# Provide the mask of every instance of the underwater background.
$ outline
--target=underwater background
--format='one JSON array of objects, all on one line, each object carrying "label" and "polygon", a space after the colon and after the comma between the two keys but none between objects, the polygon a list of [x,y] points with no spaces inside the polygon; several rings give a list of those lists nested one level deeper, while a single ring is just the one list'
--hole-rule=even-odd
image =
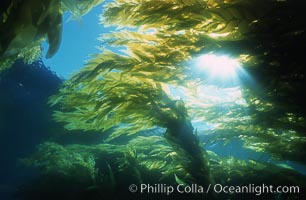
[{"label": "underwater background", "polygon": [[232,0],[228,1],[210,0],[91,0],[15,0],[1,0],[0,13],[0,141],[1,145],[0,200],[72,199],[70,200],[131,199],[271,199],[279,200],[304,199],[306,183],[305,58],[305,14],[306,4],[298,0]]}]

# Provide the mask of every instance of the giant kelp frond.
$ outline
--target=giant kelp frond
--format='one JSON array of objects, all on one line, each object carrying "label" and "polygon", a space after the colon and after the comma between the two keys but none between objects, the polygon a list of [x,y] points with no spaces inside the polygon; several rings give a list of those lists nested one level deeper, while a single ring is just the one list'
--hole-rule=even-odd
[{"label": "giant kelp frond", "polygon": [[33,165],[38,168],[44,173],[48,174],[57,173],[72,177],[77,173],[83,178],[91,180],[90,179],[95,177],[95,159],[93,154],[88,151],[85,151],[85,149],[79,148],[79,151],[72,152],[73,147],[66,148],[58,144],[54,143],[47,142],[42,144],[38,147],[38,151],[30,158],[24,159],[23,162],[28,165]]},{"label": "giant kelp frond", "polygon": [[[166,179],[173,179],[175,173],[176,174],[185,179],[190,180],[191,178],[184,168],[181,164],[182,160],[178,155],[167,142],[164,137],[158,136],[139,136],[134,139],[128,142],[127,147],[129,149],[133,149],[135,153],[134,152],[134,156],[135,161],[140,168],[144,168],[152,172],[156,171],[160,172],[159,180]],[[127,162],[126,164],[131,165],[131,162]]]},{"label": "giant kelp frond", "polygon": [[11,63],[20,58],[31,62],[37,59],[41,56],[41,43],[46,40],[49,44],[49,48],[46,57],[51,58],[58,50],[61,42],[62,26],[62,11],[69,11],[74,17],[79,18],[89,12],[94,7],[102,3],[105,0],[96,0],[92,1],[84,0],[47,0],[43,1],[35,0],[9,1],[5,1],[1,3],[0,18],[0,71],[9,67]]},{"label": "giant kelp frond", "polygon": [[[202,97],[200,101],[191,95],[186,94],[190,97],[186,100],[186,105],[194,122],[200,124],[205,122],[209,128],[200,131],[210,136],[207,142],[212,144],[218,141],[223,141],[227,142],[234,138],[240,138],[244,143],[244,147],[259,152],[264,152],[268,153],[277,159],[288,159],[296,161],[305,162],[305,154],[303,150],[306,143],[305,130],[305,117],[301,114],[294,112],[296,105],[280,104],[267,100],[264,96],[258,97],[254,97],[254,93],[250,91],[245,91],[241,88],[219,90],[217,94],[211,96],[208,88],[199,91],[198,98]],[[245,98],[244,94],[248,94],[250,98]]]},{"label": "giant kelp frond", "polygon": [[[83,69],[66,83],[59,94],[51,99],[51,103],[61,105],[63,109],[55,114],[57,120],[67,123],[67,128],[89,130],[114,130],[109,139],[124,135],[129,135],[156,126],[165,127],[170,130],[164,135],[175,148],[180,157],[196,157],[190,146],[199,146],[197,139],[178,141],[186,136],[182,132],[194,133],[189,120],[189,115],[198,122],[204,122],[212,126],[205,132],[210,135],[211,142],[222,140],[229,141],[233,138],[239,138],[244,142],[245,146],[257,151],[266,151],[278,158],[286,158],[302,160],[303,154],[301,148],[305,143],[304,111],[299,111],[302,101],[292,97],[302,91],[301,84],[305,82],[301,52],[294,49],[306,37],[301,18],[302,10],[297,2],[279,1],[178,1],[174,0],[164,1],[130,1],[120,0],[108,4],[102,16],[102,22],[108,25],[117,25],[118,31],[99,38],[105,43],[112,46],[124,46],[126,50],[123,55],[107,51],[95,56]],[[233,57],[239,58],[251,66],[248,71],[260,85],[260,89],[255,90],[253,82],[241,81],[244,86],[235,90],[239,97],[225,102],[227,94],[217,98],[204,91],[204,96],[198,95],[196,81],[188,61],[199,54],[214,52],[227,52]],[[180,101],[173,100],[166,92],[169,85],[184,87],[188,92],[193,89],[193,94],[186,94],[185,104]],[[191,165],[186,164],[183,168],[190,173]],[[202,154],[198,152],[197,158],[203,158]],[[290,120],[285,113],[292,114]],[[206,80],[199,80],[202,85]],[[286,40],[295,41],[289,44]],[[300,12],[293,12],[296,8]],[[285,151],[278,150],[285,147]]]},{"label": "giant kelp frond", "polygon": [[93,82],[96,80],[102,79],[104,75],[113,70],[116,71],[129,71],[134,65],[138,64],[137,60],[133,59],[133,58],[117,54],[113,52],[108,50],[104,50],[102,54],[97,55],[89,61],[83,69],[81,69],[80,73],[75,74],[69,81],[71,84],[83,85],[83,83],[88,83]]},{"label": "giant kelp frond", "polygon": [[75,85],[66,83],[67,87],[62,88],[60,94],[51,98],[50,102],[63,104],[63,112],[57,111],[54,116],[57,120],[67,122],[66,128],[71,129],[96,130],[104,131],[113,128],[117,129],[112,134],[110,139],[124,134],[130,135],[136,133],[141,130],[155,126],[166,127],[172,120],[179,120],[182,116],[182,111],[177,108],[175,103],[170,99],[161,83],[158,83],[148,78],[140,78],[116,71],[112,71],[99,78],[94,82],[92,81],[85,84]]},{"label": "giant kelp frond", "polygon": [[[167,41],[171,38],[163,38],[162,35],[156,35],[152,33],[146,33],[142,31],[133,32],[125,30],[123,31],[104,35],[99,39],[112,45],[124,45],[126,49],[125,53],[127,57],[111,54],[107,51],[93,59],[88,63],[93,67],[108,69],[105,65],[109,65],[109,68],[122,70],[124,72],[129,71],[133,76],[149,78],[159,82],[169,83],[178,85],[184,83],[184,81],[187,77],[186,72],[188,74],[189,66],[182,63],[190,58],[190,53],[187,51],[198,51],[194,46],[182,45],[183,41],[173,46]],[[105,59],[113,59],[112,63],[105,62],[98,64]],[[95,75],[101,74],[102,70],[99,72],[95,71]],[[84,76],[86,73],[80,74],[80,76]]]},{"label": "giant kelp frond", "polygon": [[[221,157],[214,153],[208,150],[211,160],[211,164],[212,172],[216,178],[216,180],[219,180],[221,184],[229,185],[234,184],[238,181],[240,185],[249,185],[249,180],[253,180],[254,184],[262,184],[262,182],[270,182],[271,184],[290,183],[298,185],[305,185],[305,179],[297,177],[305,177],[284,164],[282,165],[276,165],[269,163],[258,162],[253,160],[246,161],[237,159],[233,157]],[[274,179],[268,178],[272,176],[276,178]],[[247,174],[247,178],[245,177]],[[271,180],[264,180],[269,179]]]},{"label": "giant kelp frond", "polygon": [[303,162],[305,162],[305,154],[303,150],[306,143],[305,128],[306,130],[305,119],[305,115],[302,110],[297,110],[298,102],[294,104],[288,104],[287,100],[295,98],[293,97],[289,97],[280,101],[271,101],[270,97],[266,97],[270,95],[274,96],[279,94],[275,91],[267,96],[259,97],[255,97],[252,92],[246,93],[246,94],[250,95],[246,98],[249,105],[248,112],[250,113],[252,126],[245,127],[249,133],[242,138],[246,142],[245,147],[261,152],[268,152],[278,159],[288,159]]},{"label": "giant kelp frond", "polygon": [[[306,144],[305,129],[305,117],[301,112],[296,110],[297,105],[277,102],[273,102],[268,95],[258,95],[256,90],[251,91],[247,89],[239,87],[216,90],[214,86],[201,86],[195,91],[183,90],[186,97],[186,103],[189,113],[195,124],[200,125],[207,124],[208,128],[199,131],[209,137],[206,144],[213,144],[217,141],[228,142],[234,138],[238,138],[244,142],[244,147],[259,152],[264,152],[268,153],[277,159],[288,159],[303,162],[305,162],[305,154],[303,149]],[[269,95],[277,95],[274,92]]]},{"label": "giant kelp frond", "polygon": [[74,177],[77,169],[78,171],[78,178],[95,182],[101,185],[101,175],[106,174],[105,168],[105,164],[113,166],[113,169],[116,174],[125,173],[129,172],[129,176],[137,176],[139,178],[149,172],[158,172],[159,176],[154,178],[159,181],[161,178],[173,179],[175,173],[181,177],[187,177],[186,173],[183,168],[179,165],[177,155],[167,143],[167,142],[162,136],[148,136],[144,137],[140,136],[133,139],[126,145],[114,145],[108,144],[90,145],[92,146],[74,144],[62,146],[56,143],[48,142],[42,144],[38,146],[38,150],[31,156],[23,160],[24,163],[35,167],[45,174],[49,175],[54,174],[58,174],[69,177]]},{"label": "giant kelp frond", "polygon": [[[264,27],[269,25],[274,26],[279,25],[277,19],[280,18],[286,21],[285,12],[298,20],[297,16],[291,14],[292,4],[284,2],[270,1],[231,1],[227,2],[203,1],[160,1],[158,5],[153,1],[123,1],[110,2],[105,8],[102,19],[105,24],[134,28],[134,30],[123,30],[102,36],[101,40],[111,45],[124,45],[127,49],[125,56],[106,51],[92,59],[82,71],[77,74],[66,84],[68,89],[63,89],[61,93],[53,100],[55,104],[58,100],[66,107],[64,111],[56,113],[56,118],[60,121],[69,121],[69,128],[80,128],[86,130],[96,129],[101,130],[116,126],[122,121],[122,128],[130,131],[135,127],[135,131],[155,125],[160,126],[160,119],[171,119],[169,115],[159,114],[168,110],[169,100],[162,95],[155,95],[163,85],[170,84],[189,86],[192,75],[187,61],[200,52],[223,51],[227,51],[234,55],[242,55],[258,56],[258,58],[266,57],[267,52],[273,52],[276,43],[281,41],[276,37],[271,39],[269,30]],[[227,103],[223,101],[221,106],[216,103],[215,99],[204,95],[202,99],[196,96],[187,101],[187,107],[196,121],[204,120],[219,125],[212,132],[223,138],[226,133],[230,133],[234,136],[248,135],[253,132],[249,125],[253,120],[261,115],[248,108],[247,103],[241,104],[242,97],[236,101]],[[273,34],[283,34],[289,29],[295,30],[299,27],[291,24],[289,28],[280,26]],[[271,61],[263,59],[261,64],[267,64]],[[153,98],[161,98],[157,101],[166,102],[160,104]],[[274,12],[272,8],[278,8],[280,12]],[[122,79],[126,80],[130,83],[122,82]],[[126,112],[119,112],[124,108]],[[213,102],[208,105],[209,99]],[[137,122],[130,126],[132,121]],[[248,93],[248,89],[242,91]],[[246,114],[249,109],[250,115]],[[122,96],[132,96],[127,98]],[[226,111],[222,107],[227,107]]]},{"label": "giant kelp frond", "polygon": [[86,0],[62,0],[62,10],[70,12],[72,16],[72,19],[75,19],[80,20],[82,16],[87,14],[91,9],[99,5],[105,1],[103,0],[90,0],[92,1]]},{"label": "giant kelp frond", "polygon": [[[26,164],[35,167],[43,176],[43,180],[52,186],[56,177],[65,180],[69,180],[73,186],[76,182],[81,184],[82,189],[97,188],[100,190],[113,190],[125,184],[138,183],[136,184],[163,182],[174,186],[181,183],[190,184],[190,176],[182,167],[176,153],[171,148],[163,137],[157,136],[143,136],[132,139],[127,145],[112,145],[108,144],[90,145],[80,145],[76,144],[68,145],[62,145],[55,143],[47,142],[38,146],[38,151],[22,161]],[[305,177],[291,169],[284,164],[274,165],[275,164],[257,162],[253,160],[246,161],[237,159],[232,157],[222,157],[208,150],[210,159],[211,169],[217,183],[224,185],[236,185],[238,181],[240,185],[249,185],[252,179],[254,185],[259,185],[264,182],[267,185],[278,185],[283,184],[298,185],[300,189],[305,187]],[[271,180],[271,176],[276,177]]]},{"label": "giant kelp frond", "polygon": [[46,37],[49,43],[49,48],[46,56],[51,57],[55,54],[59,47],[61,41],[62,21],[62,15],[60,8],[61,0],[48,1],[26,0],[24,1],[11,1],[7,6],[0,14],[1,23],[0,24],[0,55],[1,65],[3,61],[8,59],[13,61],[20,58],[30,61],[40,56],[40,44]]},{"label": "giant kelp frond", "polygon": [[[69,80],[70,83],[76,85],[81,85],[85,83],[93,82],[98,79],[103,79],[103,76],[112,70],[135,77],[140,81],[147,82],[150,84],[155,84],[155,82],[164,83],[170,83],[177,84],[181,82],[187,77],[183,73],[183,71],[190,67],[182,65],[175,65],[176,60],[181,60],[182,54],[175,49],[169,50],[169,54],[164,53],[160,49],[156,54],[156,58],[153,54],[141,55],[141,50],[149,52],[151,48],[148,46],[144,46],[142,49],[140,45],[139,51],[129,52],[130,55],[120,55],[115,53],[108,50],[103,51],[103,53],[98,55],[94,58],[89,61],[83,69]],[[152,59],[157,59],[153,63],[148,57],[152,55]],[[176,75],[178,70],[182,74]],[[129,44],[132,46],[136,46],[136,44]]]},{"label": "giant kelp frond", "polygon": [[[250,27],[257,23],[255,20],[265,15],[271,4],[271,0],[267,5],[267,1],[233,1],[213,3],[210,1],[201,0],[187,1],[178,1],[174,0],[168,1],[159,1],[158,4],[154,1],[147,0],[145,1],[137,1],[118,1],[111,3],[106,6],[106,11],[102,18],[103,22],[108,25],[116,24],[121,26],[142,27],[142,29],[149,29],[154,28],[165,32],[181,30],[192,30],[195,34],[199,35],[199,33],[208,35],[213,34],[212,36],[227,36],[227,38],[232,34],[239,34],[232,38],[238,39],[238,36],[248,32]],[[261,12],[256,11],[261,10]]]},{"label": "giant kelp frond", "polygon": [[[159,1],[158,4],[154,1],[118,1],[111,3],[106,6],[106,10],[102,17],[102,22],[105,24],[136,28],[140,30],[146,30],[160,36],[159,38],[164,38],[164,44],[159,47],[164,48],[165,44],[171,47],[175,47],[184,46],[178,52],[188,52],[192,53],[201,51],[206,52],[218,51],[227,52],[237,57],[242,54],[246,54],[257,57],[260,62],[265,62],[265,58],[270,60],[265,63],[273,62],[279,58],[279,54],[267,53],[268,52],[276,52],[288,45],[279,45],[285,40],[297,39],[301,41],[304,38],[301,13],[303,13],[301,2],[295,1],[231,1],[170,1]],[[116,41],[117,34],[113,36],[113,41]]]}]

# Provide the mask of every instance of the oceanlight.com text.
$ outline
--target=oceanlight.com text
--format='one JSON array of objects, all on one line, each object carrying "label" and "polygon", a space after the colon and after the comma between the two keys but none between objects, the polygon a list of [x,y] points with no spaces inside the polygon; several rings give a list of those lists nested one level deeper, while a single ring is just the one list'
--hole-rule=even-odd
[{"label": "oceanlight.com text", "polygon": [[213,187],[213,191],[216,193],[236,194],[254,194],[258,196],[264,194],[284,193],[298,194],[300,193],[300,189],[299,186],[282,186],[264,185],[266,184],[258,185],[252,184],[241,186],[230,186],[218,184],[215,184]]},{"label": "oceanlight.com text", "polygon": [[250,184],[241,186],[241,185],[237,186],[217,184],[211,184],[204,186],[196,184],[186,185],[181,184],[174,186],[172,185],[162,184],[141,184],[139,185],[131,184],[129,188],[130,192],[134,193],[137,192],[141,194],[160,194],[171,195],[172,193],[191,194],[207,194],[212,192],[218,194],[224,193],[225,194],[253,194],[257,196],[264,194],[284,193],[289,194],[299,194],[300,190],[299,186],[276,186],[263,184],[261,185]]}]

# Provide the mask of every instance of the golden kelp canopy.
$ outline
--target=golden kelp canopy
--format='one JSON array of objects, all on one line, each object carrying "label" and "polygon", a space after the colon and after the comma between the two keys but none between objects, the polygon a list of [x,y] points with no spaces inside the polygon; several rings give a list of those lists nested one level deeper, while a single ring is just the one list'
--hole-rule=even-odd
[{"label": "golden kelp canopy", "polygon": [[[299,94],[302,90],[301,86],[305,81],[305,71],[302,67],[304,62],[301,55],[303,48],[302,42],[305,37],[302,5],[297,1],[198,1],[158,1],[128,1],[120,0],[107,4],[101,18],[104,24],[117,26],[118,31],[104,35],[100,39],[110,45],[126,47],[125,54],[121,54],[105,51],[95,57],[78,73],[65,83],[59,94],[51,98],[51,103],[61,105],[62,110],[56,112],[55,117],[58,121],[67,123],[67,129],[99,130],[104,131],[116,127],[116,136],[133,134],[139,130],[154,126],[163,126],[166,120],[188,117],[185,106],[190,113],[197,112],[198,117],[202,117],[206,120],[218,121],[222,115],[225,120],[218,128],[208,131],[211,135],[211,141],[222,140],[229,140],[234,137],[242,139],[248,147],[256,151],[272,153],[277,158],[289,158],[293,160],[304,160],[305,156],[301,148],[306,144],[305,131],[305,111],[299,99],[294,96],[295,93],[305,100],[305,96]],[[191,107],[180,101],[174,101],[168,91],[169,86],[179,86],[189,89],[198,85],[187,61],[200,54],[213,52],[226,52],[233,57],[240,58],[249,74],[255,81],[242,80],[241,93],[246,103],[244,107],[250,112],[247,121],[241,113],[244,109],[239,105],[235,105],[219,113],[216,106],[206,107],[198,101],[200,106]],[[258,87],[251,83],[258,82]]]},{"label": "golden kelp canopy", "polygon": [[[163,83],[154,82],[152,79],[129,76],[130,75],[112,71],[105,74],[100,80],[98,77],[96,82],[89,82],[86,84],[75,85],[62,88],[59,95],[52,97],[51,101],[54,105],[59,102],[64,105],[66,109],[74,109],[76,105],[82,105],[73,112],[63,112],[57,111],[54,115],[58,121],[65,121],[69,118],[69,122],[65,127],[71,130],[76,129],[105,131],[112,128],[116,128],[108,139],[112,139],[123,134],[129,135],[134,134],[142,130],[151,128],[155,126],[166,127],[171,121],[180,120],[182,110],[179,106],[179,101],[173,102],[163,89]],[[129,58],[125,57],[127,64]],[[106,59],[106,54],[102,54]],[[78,120],[82,118],[82,123]]]},{"label": "golden kelp canopy", "polygon": [[[79,179],[88,181],[84,191],[96,190],[99,194],[103,191],[117,192],[116,181],[120,182],[119,189],[126,183],[154,183],[162,181],[170,185],[190,183],[205,185],[216,183],[227,185],[248,185],[251,179],[256,184],[268,183],[274,185],[284,182],[304,187],[304,177],[285,163],[276,164],[275,159],[305,162],[305,110],[297,96],[305,101],[305,96],[301,95],[301,87],[305,85],[304,72],[301,68],[305,62],[300,58],[301,52],[294,48],[300,45],[305,35],[301,30],[303,9],[297,1],[194,1],[174,0],[160,1],[120,0],[107,4],[101,18],[105,24],[117,26],[117,31],[100,37],[104,44],[125,47],[125,52],[117,53],[106,50],[94,56],[83,69],[65,83],[57,94],[50,99],[50,104],[56,105],[55,119],[66,124],[66,129],[73,130],[97,131],[104,134],[107,142],[98,140],[99,145],[59,145],[55,143],[47,143],[40,145],[38,153],[25,161],[43,170],[49,178],[55,174],[65,177],[73,177],[73,184]],[[243,61],[248,76],[239,80],[241,85],[231,88],[217,88],[224,96],[212,95],[206,88],[215,86],[193,72],[189,61],[200,54],[213,53],[226,53]],[[268,156],[272,161],[259,158],[255,160],[242,160],[231,157],[223,157],[203,148],[203,144],[212,145],[231,142],[234,138],[248,148],[261,153],[263,157]],[[212,125],[201,132],[194,131],[191,119]],[[173,97],[173,88],[183,90],[184,100]],[[297,196],[281,196],[277,194],[268,194],[268,198],[289,199]],[[217,196],[221,199],[233,198],[232,194],[223,196]],[[237,146],[236,147],[248,156],[249,151]],[[107,141],[124,136],[122,140]],[[212,195],[207,194],[207,199],[211,199]],[[151,128],[159,130],[156,134]],[[243,195],[237,198],[247,199]],[[293,18],[296,23],[289,23]],[[196,195],[191,197],[204,198]]]}]

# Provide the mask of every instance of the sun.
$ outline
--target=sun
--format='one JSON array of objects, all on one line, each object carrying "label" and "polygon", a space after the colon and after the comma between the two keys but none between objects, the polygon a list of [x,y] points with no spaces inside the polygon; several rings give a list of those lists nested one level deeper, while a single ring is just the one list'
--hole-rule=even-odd
[{"label": "sun", "polygon": [[226,83],[230,83],[231,84],[237,81],[238,79],[238,74],[240,70],[241,72],[241,66],[238,60],[229,57],[224,55],[206,54],[195,58],[193,63],[195,71],[196,72],[198,76],[200,76],[207,82],[222,83],[222,84]]},{"label": "sun", "polygon": [[212,54],[206,54],[208,55],[203,55],[197,58],[196,62],[198,66],[197,67],[202,69],[206,71],[210,74],[210,76],[226,78],[227,77],[231,77],[235,75],[237,71],[240,67],[240,63],[236,60],[226,56],[220,56]]}]

